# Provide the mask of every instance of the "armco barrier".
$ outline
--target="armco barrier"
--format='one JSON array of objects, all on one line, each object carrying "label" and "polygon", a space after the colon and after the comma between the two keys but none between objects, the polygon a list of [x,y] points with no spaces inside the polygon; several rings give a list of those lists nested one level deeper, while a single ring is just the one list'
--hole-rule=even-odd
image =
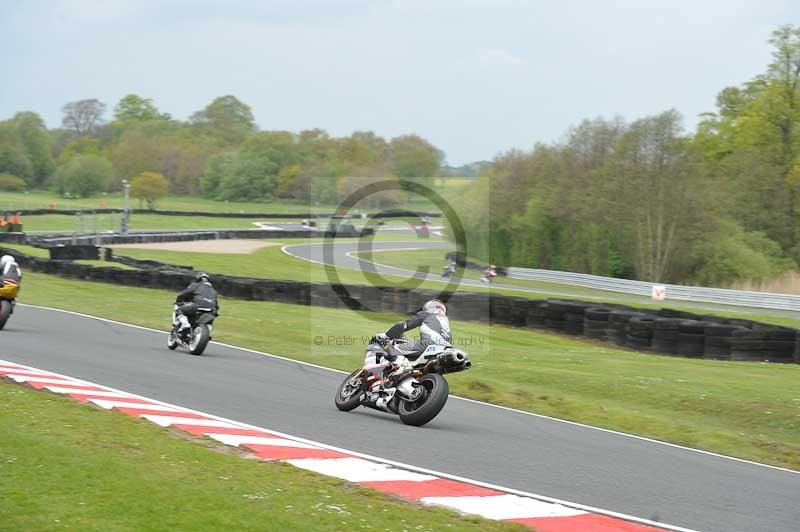
[{"label": "armco barrier", "polygon": [[360,231],[352,232],[327,232],[312,230],[294,230],[290,231],[249,229],[237,230],[168,232],[144,232],[124,234],[99,234],[71,236],[57,235],[44,235],[28,236],[27,242],[40,247],[50,247],[60,245],[99,245],[106,246],[116,244],[172,242],[229,239],[270,239],[293,238],[348,238],[373,235],[375,231],[369,227]]},{"label": "armco barrier", "polygon": [[642,281],[612,278],[586,274],[537,269],[509,267],[507,271],[508,278],[553,282],[583,287],[650,297],[654,285],[666,287],[666,295],[668,299],[692,301],[751,307],[796,311],[800,312],[800,296],[794,295],[700,287],[646,282]]},{"label": "armco barrier", "polygon": [[[218,217],[223,218],[253,218],[276,219],[302,219],[327,218],[336,215],[332,213],[257,213],[235,212],[211,212],[135,209],[130,210],[134,214],[174,216]],[[12,211],[22,216],[59,215],[75,215],[79,213],[86,214],[93,213],[100,214],[123,213],[123,209],[92,209],[36,209],[16,210]],[[418,217],[441,217],[443,213],[437,212],[390,211],[367,215],[371,218],[389,218]]]},{"label": "armco barrier", "polygon": [[[337,287],[326,284],[284,280],[254,279],[212,274],[215,286],[222,296],[246,300],[270,301],[337,308],[348,308],[408,314],[418,311],[426,300],[439,296],[449,304],[451,318],[455,320],[488,322],[506,325],[550,330],[554,332],[608,340],[618,345],[644,352],[656,352],[698,357],[785,362],[797,361],[795,353],[800,353],[797,330],[740,319],[728,319],[711,315],[700,315],[668,309],[654,310],[576,301],[527,299],[486,293],[464,292],[438,294],[433,291],[359,285],[344,285]],[[170,290],[177,292],[193,281],[193,271],[182,267],[148,262],[144,270],[126,270],[115,268],[99,268],[66,261],[58,261],[36,258],[0,247],[0,253],[14,255],[23,267],[35,271],[77,279]],[[343,302],[340,293],[350,293],[350,299]],[[731,340],[720,340],[727,334]]]}]

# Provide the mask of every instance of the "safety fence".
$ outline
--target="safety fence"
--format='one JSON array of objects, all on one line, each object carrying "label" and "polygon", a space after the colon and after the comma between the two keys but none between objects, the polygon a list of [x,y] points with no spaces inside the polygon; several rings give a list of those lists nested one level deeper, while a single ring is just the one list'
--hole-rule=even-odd
[{"label": "safety fence", "polygon": [[601,290],[651,297],[655,286],[658,291],[663,289],[663,295],[668,299],[702,302],[751,307],[796,311],[800,312],[800,296],[794,295],[690,286],[656,283],[633,280],[612,278],[586,274],[547,270],[510,267],[506,270],[508,278],[551,282]]},{"label": "safety fence", "polygon": [[[800,363],[800,344],[797,329],[774,326],[749,320],[725,318],[708,314],[702,315],[670,309],[642,309],[619,305],[599,305],[591,302],[533,299],[475,292],[438,293],[434,291],[363,285],[334,285],[299,281],[246,278],[213,274],[214,285],[222,296],[238,299],[408,314],[418,311],[427,300],[437,297],[447,301],[452,319],[498,324],[584,337],[644,352],[700,358]],[[179,291],[194,279],[191,268],[148,261],[112,258],[143,269],[129,270],[112,267],[95,267],[72,262],[34,258],[18,252],[0,248],[0,252],[15,255],[23,267],[34,271],[76,279]]]}]

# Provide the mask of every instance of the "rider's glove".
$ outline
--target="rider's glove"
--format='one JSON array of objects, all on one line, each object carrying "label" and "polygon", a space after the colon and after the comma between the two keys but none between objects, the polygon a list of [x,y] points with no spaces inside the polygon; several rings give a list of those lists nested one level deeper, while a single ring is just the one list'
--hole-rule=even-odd
[{"label": "rider's glove", "polygon": [[378,342],[382,343],[386,343],[389,339],[388,335],[384,332],[380,332],[380,333],[375,334],[375,338]]}]

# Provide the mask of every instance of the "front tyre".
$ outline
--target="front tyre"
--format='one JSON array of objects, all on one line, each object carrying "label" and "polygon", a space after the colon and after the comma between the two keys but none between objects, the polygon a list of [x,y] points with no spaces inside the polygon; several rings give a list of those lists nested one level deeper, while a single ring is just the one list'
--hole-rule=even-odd
[{"label": "front tyre", "polygon": [[167,346],[169,350],[174,350],[178,347],[179,343],[176,337],[175,332],[173,329],[168,336],[167,342]]},{"label": "front tyre", "polygon": [[201,355],[204,351],[210,339],[210,333],[206,325],[200,325],[194,329],[192,339],[189,345],[189,350],[192,355]]},{"label": "front tyre", "polygon": [[339,387],[336,393],[335,400],[336,407],[341,411],[351,411],[360,405],[360,400],[364,387],[364,374],[361,368],[349,374]]},{"label": "front tyre", "polygon": [[12,311],[12,305],[11,301],[5,300],[0,300],[0,330],[2,330],[6,323]]},{"label": "front tyre", "polygon": [[421,426],[427,423],[437,416],[444,407],[447,401],[449,394],[449,386],[446,380],[440,375],[435,373],[419,377],[417,386],[421,386],[423,389],[420,398],[415,401],[400,400],[398,407],[398,414],[401,420],[405,424],[415,426]]}]

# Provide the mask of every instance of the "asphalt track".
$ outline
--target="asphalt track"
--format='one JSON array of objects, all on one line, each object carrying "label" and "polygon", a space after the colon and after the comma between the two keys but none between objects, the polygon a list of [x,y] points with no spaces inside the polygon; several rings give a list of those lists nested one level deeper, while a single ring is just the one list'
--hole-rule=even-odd
[{"label": "asphalt track", "polygon": [[[210,345],[206,356],[198,357],[165,349],[165,334],[65,313],[20,305],[0,336],[0,358],[73,376],[145,396],[348,449],[490,483],[706,532],[754,531],[765,532],[795,532],[800,522],[800,473],[771,468],[451,397],[442,414],[425,428],[403,426],[395,417],[365,409],[340,414],[334,407],[332,397],[343,375],[332,371],[215,344]],[[356,368],[361,362],[361,352],[344,350],[336,356],[348,357]],[[281,332],[264,330],[265,336]]]},{"label": "asphalt track", "polygon": [[[297,258],[314,262],[331,264],[338,268],[342,268],[367,271],[385,275],[396,275],[402,277],[447,283],[451,280],[433,272],[421,272],[380,264],[380,252],[373,256],[371,261],[360,258],[355,254],[372,250],[377,252],[390,250],[395,251],[425,249],[453,249],[454,245],[447,241],[434,239],[422,241],[371,242],[367,239],[360,242],[334,242],[326,256],[324,243],[295,244],[283,247],[286,253]],[[584,300],[597,300],[617,302],[622,304],[648,301],[644,298],[638,298],[615,292],[606,292],[601,296],[591,296],[579,291],[543,289],[527,289],[518,285],[503,284],[502,281],[496,281],[489,285],[473,279],[461,279],[459,285],[480,287],[486,289],[500,289]],[[764,314],[797,318],[798,312],[780,310],[678,300],[671,300],[681,306],[709,310],[740,312],[744,314]]]}]

